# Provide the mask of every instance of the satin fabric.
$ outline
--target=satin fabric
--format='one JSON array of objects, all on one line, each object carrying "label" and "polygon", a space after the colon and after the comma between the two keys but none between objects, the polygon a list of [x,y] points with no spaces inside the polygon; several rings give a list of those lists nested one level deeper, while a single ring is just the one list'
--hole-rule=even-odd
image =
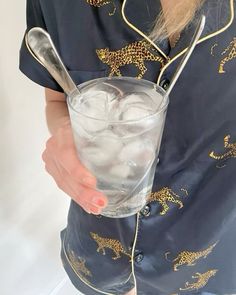
[{"label": "satin fabric", "polygon": [[[171,94],[161,148],[153,186],[153,200],[148,203],[150,214],[146,214],[142,211],[133,216],[115,219],[87,214],[81,207],[72,200],[69,208],[67,225],[61,232],[61,259],[67,273],[75,287],[82,292],[89,295],[106,294],[124,294],[133,288],[136,282],[138,295],[195,294],[206,292],[218,294],[236,294],[236,254],[234,246],[236,242],[236,162],[235,158],[236,134],[236,110],[235,85],[236,69],[235,39],[236,26],[234,1],[210,1],[205,3],[190,26],[185,29],[175,48],[170,48],[167,40],[155,43],[168,59],[154,48],[149,49],[152,54],[164,58],[165,70],[158,61],[145,60],[146,71],[142,78],[155,82],[159,80],[162,85],[168,85],[180,61],[184,49],[188,46],[201,13],[206,14],[207,22],[202,38]],[[118,54],[119,50],[144,38],[124,21],[121,12],[122,1],[115,0],[103,5],[95,5],[98,1],[73,0],[69,1],[43,0],[38,1],[27,0],[27,31],[34,26],[43,27],[49,32],[73,79],[78,84],[91,79],[108,76],[111,70],[111,65],[103,62],[96,53],[96,49],[107,49]],[[127,19],[139,30],[146,34],[160,9],[159,1],[150,0],[146,1],[127,0],[125,11]],[[62,92],[60,87],[30,53],[23,40],[20,55],[20,70],[38,84]],[[124,64],[119,68],[123,76],[136,77],[140,69],[133,64]],[[110,16],[114,3],[116,12]]]}]

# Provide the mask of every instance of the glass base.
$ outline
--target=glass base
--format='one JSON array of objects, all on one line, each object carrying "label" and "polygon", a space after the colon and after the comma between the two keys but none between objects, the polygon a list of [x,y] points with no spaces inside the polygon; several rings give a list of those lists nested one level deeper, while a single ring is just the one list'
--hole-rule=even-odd
[{"label": "glass base", "polygon": [[[149,185],[141,190],[141,191],[122,203],[118,206],[114,204],[109,205],[102,210],[101,215],[106,217],[117,218],[122,218],[131,216],[136,214],[146,205],[147,201],[148,198],[151,192],[152,185]],[[153,182],[152,178],[151,180],[151,184]]]},{"label": "glass base", "polygon": [[113,218],[122,218],[131,216],[136,214],[145,206],[146,202],[146,200],[144,200],[144,202],[135,207],[124,205],[114,209],[114,207],[109,208],[109,206],[106,207],[101,213],[102,216]]}]

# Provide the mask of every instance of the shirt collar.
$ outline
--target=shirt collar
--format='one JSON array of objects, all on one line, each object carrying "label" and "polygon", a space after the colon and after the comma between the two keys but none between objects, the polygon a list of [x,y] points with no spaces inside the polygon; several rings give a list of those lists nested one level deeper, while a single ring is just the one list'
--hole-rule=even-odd
[{"label": "shirt collar", "polygon": [[[206,17],[206,25],[199,41],[199,43],[219,34],[228,28],[234,20],[234,0],[206,0],[195,16],[194,20],[191,23],[182,33],[179,41],[175,47],[171,49],[169,53],[167,53],[159,42],[155,43],[155,47],[161,54],[167,58],[167,54],[171,58],[180,54],[188,47],[193,35],[200,17],[203,13]],[[154,23],[158,14],[161,10],[161,6],[160,1],[154,0],[124,0],[122,7],[123,13],[122,13],[124,20],[130,28],[134,30],[145,38],[145,35],[147,38],[153,23]]]}]

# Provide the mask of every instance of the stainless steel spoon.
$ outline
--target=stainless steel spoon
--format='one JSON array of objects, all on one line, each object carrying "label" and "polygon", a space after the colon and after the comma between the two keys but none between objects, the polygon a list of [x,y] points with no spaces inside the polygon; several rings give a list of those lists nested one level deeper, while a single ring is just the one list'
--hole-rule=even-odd
[{"label": "stainless steel spoon", "polygon": [[187,51],[186,52],[177,69],[173,77],[165,94],[165,97],[169,96],[171,92],[179,77],[183,70],[193,51],[204,29],[206,20],[205,14],[204,16],[203,14],[196,29],[189,46]]},{"label": "stainless steel spoon", "polygon": [[43,29],[39,27],[34,27],[27,33],[26,37],[26,41],[32,52],[37,58],[36,59],[43,65],[62,88],[66,94],[72,98],[76,96],[81,94],[76,85],[73,81],[69,74],[60,57],[53,43],[49,34]]}]

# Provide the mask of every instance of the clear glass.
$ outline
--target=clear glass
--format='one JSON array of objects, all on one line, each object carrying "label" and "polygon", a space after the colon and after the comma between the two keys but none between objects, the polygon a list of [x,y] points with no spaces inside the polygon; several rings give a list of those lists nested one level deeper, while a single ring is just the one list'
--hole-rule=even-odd
[{"label": "clear glass", "polygon": [[83,164],[97,179],[97,189],[105,194],[108,199],[108,206],[102,210],[102,215],[108,217],[118,218],[130,216],[141,210],[146,203],[151,191],[159,153],[166,115],[169,98],[164,96],[165,92],[162,88],[151,82],[146,80],[129,77],[106,77],[88,81],[78,86],[82,94],[74,98],[67,97],[67,101],[75,143],[80,160]]}]

